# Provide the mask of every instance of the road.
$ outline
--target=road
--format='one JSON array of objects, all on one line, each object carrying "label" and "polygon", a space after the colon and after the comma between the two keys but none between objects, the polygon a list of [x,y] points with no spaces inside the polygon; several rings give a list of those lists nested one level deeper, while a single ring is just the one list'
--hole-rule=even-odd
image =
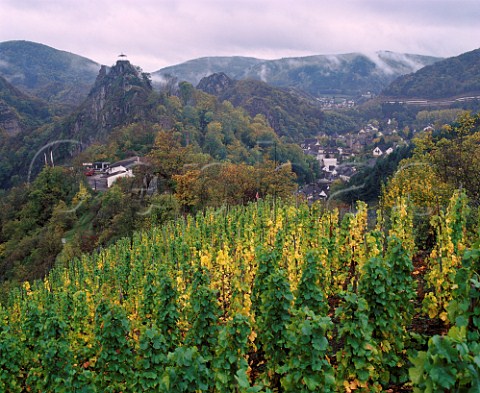
[{"label": "road", "polygon": [[473,95],[469,96],[454,97],[443,99],[404,99],[400,98],[380,97],[381,103],[396,104],[400,104],[416,106],[449,106],[453,104],[471,101],[480,100],[480,95]]}]

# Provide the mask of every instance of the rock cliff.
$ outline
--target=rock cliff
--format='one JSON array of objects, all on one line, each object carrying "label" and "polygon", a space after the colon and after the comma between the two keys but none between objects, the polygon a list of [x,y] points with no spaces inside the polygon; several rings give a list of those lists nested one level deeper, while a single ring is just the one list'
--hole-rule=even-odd
[{"label": "rock cliff", "polygon": [[137,119],[146,117],[147,105],[148,98],[153,91],[149,76],[126,60],[120,60],[110,69],[102,65],[93,87],[74,118],[73,125],[73,137],[79,138],[82,142],[89,143],[95,140],[100,141],[116,126],[127,124]]},{"label": "rock cliff", "polygon": [[196,88],[210,94],[217,96],[222,94],[226,91],[234,86],[235,82],[224,73],[222,72],[220,73],[215,73],[207,77],[202,78],[198,84]]}]

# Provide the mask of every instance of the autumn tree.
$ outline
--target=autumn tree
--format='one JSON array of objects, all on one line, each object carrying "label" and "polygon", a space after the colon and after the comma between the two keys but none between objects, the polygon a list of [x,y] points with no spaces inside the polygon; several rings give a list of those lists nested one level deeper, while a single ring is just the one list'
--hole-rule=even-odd
[{"label": "autumn tree", "polygon": [[154,146],[149,155],[149,159],[158,178],[158,183],[159,191],[172,191],[173,187],[172,176],[181,173],[187,163],[191,162],[191,156],[193,153],[191,146],[182,146],[181,141],[181,135],[173,131],[166,131],[162,130],[157,133]]},{"label": "autumn tree", "polygon": [[464,187],[471,198],[478,200],[480,197],[480,114],[473,116],[468,113],[459,117],[457,121],[449,125],[443,127],[438,137],[433,139],[433,147],[424,153],[430,153],[432,160],[440,177],[446,182],[457,188]]}]

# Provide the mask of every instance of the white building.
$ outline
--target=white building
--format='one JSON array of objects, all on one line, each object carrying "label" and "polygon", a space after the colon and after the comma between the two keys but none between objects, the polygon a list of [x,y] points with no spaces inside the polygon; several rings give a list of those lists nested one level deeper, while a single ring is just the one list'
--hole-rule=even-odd
[{"label": "white building", "polygon": [[337,162],[337,158],[326,158],[324,157],[322,161],[323,161],[323,170],[330,173],[334,171],[338,164]]},{"label": "white building", "polygon": [[106,175],[107,185],[109,189],[117,179],[127,177],[134,177],[133,173],[131,169],[127,170],[122,170]]},{"label": "white building", "polygon": [[106,173],[107,173],[105,177],[107,181],[107,187],[110,188],[117,179],[127,177],[134,177],[133,171],[133,167],[142,164],[142,160],[139,156],[135,156],[127,159],[116,162],[106,169]]},{"label": "white building", "polygon": [[374,157],[378,157],[382,155],[383,155],[383,153],[381,149],[377,146],[373,151],[372,153]]}]

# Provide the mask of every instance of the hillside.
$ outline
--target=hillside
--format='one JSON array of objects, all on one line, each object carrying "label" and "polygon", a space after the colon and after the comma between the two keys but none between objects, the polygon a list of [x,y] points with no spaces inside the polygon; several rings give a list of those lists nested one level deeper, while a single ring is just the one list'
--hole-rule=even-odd
[{"label": "hillside", "polygon": [[28,96],[17,89],[0,76],[0,134],[3,130],[6,136],[11,137],[23,131],[30,130],[50,120],[51,116],[46,103]]},{"label": "hillside", "polygon": [[[22,132],[0,144],[0,187],[7,188],[39,172],[45,160],[38,159],[38,152],[45,148],[54,155],[56,163],[68,163],[79,153],[93,144],[101,145],[99,153],[93,154],[87,160],[97,160],[102,157],[114,160],[147,153],[154,147],[155,137],[160,131],[178,132],[182,144],[191,144],[198,152],[207,154],[200,160],[229,160],[237,164],[243,163],[254,164],[268,156],[275,161],[276,154],[274,150],[278,147],[278,159],[282,162],[292,161],[296,163],[296,171],[301,182],[314,176],[312,162],[305,158],[299,146],[286,143],[292,140],[301,140],[303,129],[291,128],[288,139],[281,142],[264,117],[252,119],[244,110],[221,102],[214,97],[196,89],[188,83],[180,83],[178,96],[154,92],[148,75],[127,61],[120,60],[110,69],[102,67],[92,90],[79,108],[67,117],[58,119],[53,123],[39,128],[29,133]],[[259,142],[267,140],[270,145],[261,147],[262,153],[253,149]],[[293,106],[288,109],[294,113],[302,110]],[[316,127],[312,126],[304,132],[316,132]]]},{"label": "hillside", "polygon": [[167,75],[196,84],[203,77],[215,73],[223,72],[232,79],[251,79],[260,80],[277,87],[292,88],[300,90],[317,97],[328,95],[337,95],[356,96],[369,92],[377,94],[391,82],[399,76],[413,72],[440,59],[433,57],[383,51],[368,55],[357,53],[334,55],[323,55],[262,61],[257,59],[231,58],[206,58],[181,64],[157,71],[152,74],[153,78],[161,78]]},{"label": "hillside", "polygon": [[421,69],[414,73],[402,76],[397,79],[381,93],[384,98],[420,99],[435,99],[450,98],[474,95],[480,95],[480,48],[472,51],[434,63]]},{"label": "hillside", "polygon": [[42,44],[26,41],[9,41],[0,43],[0,74],[17,88],[25,93],[42,99],[52,104],[71,110],[84,100],[94,82],[99,69],[100,65],[86,58],[68,52],[55,49]]},{"label": "hillside", "polygon": [[[54,151],[58,162],[62,162],[66,159],[70,160],[74,155],[94,142],[104,142],[115,127],[121,127],[139,120],[150,121],[147,102],[149,97],[153,92],[148,77],[127,61],[119,61],[112,68],[102,67],[90,92],[83,102],[74,112],[67,116],[56,118],[54,122],[48,123],[41,117],[35,115],[36,127],[25,129],[19,129],[17,133],[11,137],[0,141],[0,188],[9,188],[12,184],[12,175],[19,181],[26,181],[28,173],[38,173],[43,162],[42,160],[33,160],[39,150],[44,148],[49,142],[54,144],[48,149]],[[55,141],[71,141],[72,142],[55,144]]]},{"label": "hillside", "polygon": [[[54,268],[43,282],[25,283],[21,289],[14,289],[5,307],[0,307],[0,341],[3,365],[0,369],[0,390],[14,392],[16,386],[33,385],[41,392],[73,389],[132,393],[142,391],[191,393],[197,391],[217,393],[275,391],[289,393],[364,391],[403,392],[413,385],[419,391],[473,391],[472,386],[478,387],[479,309],[478,273],[480,250],[470,244],[464,215],[467,211],[463,195],[455,194],[443,215],[434,216],[440,231],[430,258],[423,260],[414,257],[415,244],[412,212],[405,198],[371,230],[367,227],[368,207],[359,202],[355,213],[347,213],[340,219],[337,211],[324,211],[321,206],[268,200],[229,209],[211,210],[140,233],[93,254],[71,261],[67,266]],[[472,242],[478,242],[478,233],[470,233]],[[439,379],[439,371],[449,377]],[[436,262],[440,252],[442,264]],[[434,389],[419,390],[426,385]]]},{"label": "hillside", "polygon": [[270,61],[255,66],[247,72],[247,77],[260,79],[275,86],[284,87],[293,86],[316,96],[331,95],[338,95],[357,96],[369,92],[377,94],[386,86],[398,76],[415,71],[440,59],[433,57],[382,51],[368,55],[357,53],[334,55],[323,55],[300,58],[290,58]]},{"label": "hillside", "polygon": [[235,106],[244,108],[252,118],[261,113],[266,117],[270,125],[279,136],[285,136],[296,142],[300,142],[305,138],[320,133],[323,118],[323,114],[315,99],[299,92],[290,91],[273,87],[264,82],[255,80],[243,80],[235,81],[231,79],[224,73],[219,73],[203,78],[196,88],[218,97],[220,101],[228,100]]}]

